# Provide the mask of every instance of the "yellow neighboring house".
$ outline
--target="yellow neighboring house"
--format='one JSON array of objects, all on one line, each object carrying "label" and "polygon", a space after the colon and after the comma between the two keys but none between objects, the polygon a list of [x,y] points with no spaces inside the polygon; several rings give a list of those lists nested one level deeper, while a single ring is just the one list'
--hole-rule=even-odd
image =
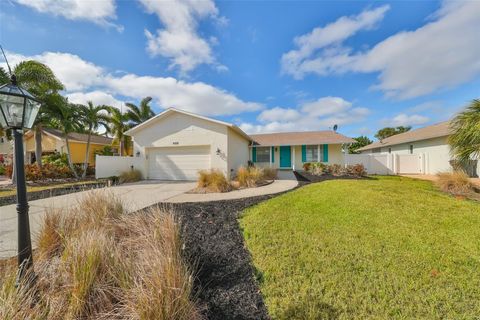
[{"label": "yellow neighboring house", "polygon": [[[60,130],[48,128],[44,128],[42,134],[42,151],[44,155],[55,153],[66,153],[67,151],[65,141],[63,134]],[[83,163],[85,159],[86,148],[88,136],[87,134],[75,133],[68,134],[71,157],[73,163]],[[95,151],[103,149],[106,146],[111,146],[113,139],[104,136],[92,135],[91,137],[89,155],[88,161],[91,166],[95,163]],[[33,131],[30,131],[25,134],[25,141],[26,163],[35,163],[35,139]],[[114,154],[116,151],[117,147],[112,147]]]}]

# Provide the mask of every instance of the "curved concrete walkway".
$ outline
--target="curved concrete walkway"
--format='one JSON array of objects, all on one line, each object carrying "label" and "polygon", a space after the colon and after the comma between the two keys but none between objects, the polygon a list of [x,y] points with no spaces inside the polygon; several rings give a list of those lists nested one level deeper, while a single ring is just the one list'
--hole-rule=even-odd
[{"label": "curved concrete walkway", "polygon": [[185,193],[174,196],[164,201],[170,203],[197,202],[201,202],[225,200],[238,199],[244,198],[278,193],[290,190],[296,187],[298,184],[297,180],[292,180],[276,180],[272,183],[268,185],[260,187],[254,188],[249,188],[222,193],[209,193],[201,194]]},{"label": "curved concrete walkway", "polygon": [[[261,187],[238,190],[226,193],[192,194],[185,193],[196,187],[196,182],[186,182],[160,181],[150,180],[106,188],[84,191],[32,201],[29,202],[30,208],[29,213],[33,247],[35,245],[36,237],[46,212],[50,209],[64,209],[78,204],[80,200],[91,192],[106,192],[110,195],[118,197],[123,203],[127,212],[133,212],[161,202],[173,203],[186,202],[200,202],[235,199],[278,193],[295,188],[298,184],[293,172],[279,172],[279,179],[268,185]],[[16,255],[17,235],[17,220],[16,205],[0,206],[0,259]]]}]

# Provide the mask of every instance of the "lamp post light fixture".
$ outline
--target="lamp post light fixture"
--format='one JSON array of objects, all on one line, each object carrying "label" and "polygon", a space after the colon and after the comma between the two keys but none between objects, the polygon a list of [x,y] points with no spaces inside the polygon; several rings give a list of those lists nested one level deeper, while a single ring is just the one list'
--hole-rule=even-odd
[{"label": "lamp post light fixture", "polygon": [[4,128],[11,128],[14,136],[15,166],[17,201],[18,227],[18,261],[19,269],[18,280],[22,278],[26,270],[33,266],[31,240],[28,210],[29,208],[27,200],[26,186],[24,164],[23,129],[31,129],[38,113],[41,105],[40,101],[34,97],[31,93],[17,85],[16,77],[12,74],[11,82],[0,86],[0,125]]}]

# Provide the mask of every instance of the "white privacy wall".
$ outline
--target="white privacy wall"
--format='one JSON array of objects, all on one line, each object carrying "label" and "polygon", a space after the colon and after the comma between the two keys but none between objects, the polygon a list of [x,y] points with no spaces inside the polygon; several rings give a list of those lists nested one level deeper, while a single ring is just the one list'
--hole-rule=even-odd
[{"label": "white privacy wall", "polygon": [[105,178],[113,176],[118,176],[122,173],[131,170],[131,165],[133,168],[141,171],[143,177],[146,177],[146,167],[144,158],[136,157],[103,156],[97,155],[96,154],[95,172],[95,178]]}]

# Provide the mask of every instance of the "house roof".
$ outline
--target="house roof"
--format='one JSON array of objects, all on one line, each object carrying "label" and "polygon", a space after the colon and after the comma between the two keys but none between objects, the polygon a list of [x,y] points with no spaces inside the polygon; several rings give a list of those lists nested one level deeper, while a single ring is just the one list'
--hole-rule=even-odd
[{"label": "house roof", "polygon": [[[96,135],[91,135],[91,140],[90,138],[91,143],[95,144],[108,145],[112,144],[113,139],[104,136]],[[87,142],[88,138],[88,134],[85,134],[72,132],[68,134],[68,137],[70,141],[79,142]],[[49,128],[43,128],[44,133],[45,133],[58,139],[63,139],[63,132],[60,130]]]},{"label": "house roof", "polygon": [[235,125],[230,123],[210,118],[186,111],[175,108],[169,108],[146,121],[132,128],[125,132],[126,135],[131,135],[140,130],[160,119],[165,117],[173,113],[179,113],[187,115],[204,120],[212,122],[223,125],[229,127],[236,132],[248,140],[251,140],[250,136],[245,133],[245,132]]},{"label": "house roof", "polygon": [[436,124],[398,134],[373,143],[364,147],[357,149],[360,151],[364,151],[377,148],[411,142],[422,140],[430,139],[440,137],[447,136],[451,134],[450,121],[447,121]]},{"label": "house roof", "polygon": [[336,132],[329,130],[323,131],[297,132],[289,132],[275,133],[263,134],[249,135],[253,140],[255,145],[273,146],[280,145],[297,145],[320,144],[336,144],[351,143],[355,142],[353,139]]}]

